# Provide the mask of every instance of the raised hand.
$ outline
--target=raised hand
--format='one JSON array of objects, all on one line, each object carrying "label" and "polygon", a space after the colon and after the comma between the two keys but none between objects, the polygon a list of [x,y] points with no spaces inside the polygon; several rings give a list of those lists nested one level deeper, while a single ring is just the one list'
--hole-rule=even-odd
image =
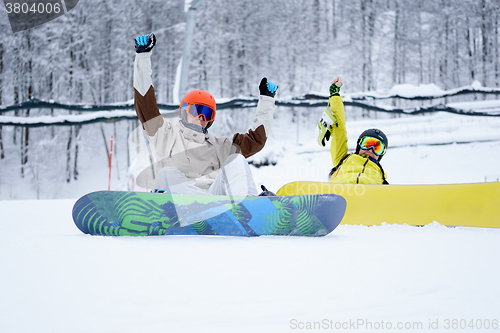
[{"label": "raised hand", "polygon": [[343,84],[341,79],[338,75],[331,83],[330,90],[330,97],[332,96],[339,95],[339,92],[342,85]]},{"label": "raised hand", "polygon": [[267,96],[274,97],[278,87],[277,85],[269,81],[268,81],[266,77],[264,77],[261,81],[259,87],[260,94],[263,95]]},{"label": "raised hand", "polygon": [[147,35],[138,36],[140,37],[135,38],[135,48],[137,53],[139,53],[148,52],[152,50],[155,45],[156,41],[155,34],[151,33]]}]

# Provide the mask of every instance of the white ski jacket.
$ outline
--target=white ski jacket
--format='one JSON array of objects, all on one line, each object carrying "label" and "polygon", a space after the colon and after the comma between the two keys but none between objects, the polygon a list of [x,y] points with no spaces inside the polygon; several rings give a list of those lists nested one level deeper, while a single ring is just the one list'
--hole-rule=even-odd
[{"label": "white ski jacket", "polygon": [[[155,181],[151,178],[165,166],[175,166],[196,186],[205,190],[213,183],[221,166],[230,154],[239,153],[246,157],[252,156],[263,148],[270,132],[275,106],[274,98],[260,95],[252,128],[245,134],[235,134],[232,139],[227,137],[216,137],[201,133],[183,125],[181,121],[171,122],[161,116],[156,101],[154,89],[151,78],[151,52],[137,53],[134,64],[134,99],[135,109],[147,135],[152,162],[146,154],[147,150],[143,136],[136,131],[143,131],[139,128],[129,136],[129,148],[132,165],[132,169],[137,185],[149,189]],[[154,169],[150,166],[154,164]],[[143,143],[138,142],[142,139]]]}]

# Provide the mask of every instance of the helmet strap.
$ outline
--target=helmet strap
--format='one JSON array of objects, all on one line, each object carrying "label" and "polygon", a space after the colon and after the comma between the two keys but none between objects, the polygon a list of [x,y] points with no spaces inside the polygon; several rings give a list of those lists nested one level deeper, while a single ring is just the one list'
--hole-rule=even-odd
[{"label": "helmet strap", "polygon": [[379,160],[375,159],[372,157],[368,155],[369,160],[370,160],[376,164],[379,164]]}]

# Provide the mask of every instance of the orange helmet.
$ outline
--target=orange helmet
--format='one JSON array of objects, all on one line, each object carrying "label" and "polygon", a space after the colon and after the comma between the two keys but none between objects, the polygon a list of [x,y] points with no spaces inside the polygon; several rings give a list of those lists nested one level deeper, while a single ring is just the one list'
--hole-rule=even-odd
[{"label": "orange helmet", "polygon": [[216,108],[216,104],[215,100],[211,94],[205,91],[201,90],[194,90],[187,93],[183,98],[180,103],[179,108],[179,117],[182,117],[181,112],[182,109],[186,110],[186,113],[193,117],[197,118],[202,118],[209,123],[206,128],[210,127],[212,123],[215,118]]}]

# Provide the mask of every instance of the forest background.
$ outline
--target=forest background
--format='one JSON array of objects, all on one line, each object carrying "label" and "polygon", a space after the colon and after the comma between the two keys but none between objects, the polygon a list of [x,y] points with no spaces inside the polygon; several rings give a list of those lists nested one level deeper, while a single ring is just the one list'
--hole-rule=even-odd
[{"label": "forest background", "polygon": [[[500,85],[500,43],[499,30],[500,2],[493,0],[269,0],[205,0],[198,6],[187,88],[208,90],[218,99],[258,94],[257,86],[263,75],[279,85],[279,98],[289,98],[312,92],[326,91],[331,80],[338,74],[344,78],[343,92],[375,91],[406,83],[416,85],[433,83],[444,89],[456,88],[478,81],[484,86],[496,87]],[[186,16],[185,1],[81,0],[76,8],[59,18],[41,26],[13,34],[9,25],[5,8],[0,6],[0,106],[17,104],[34,98],[72,104],[104,104],[123,103],[133,98],[132,80],[134,55],[134,37],[151,32],[156,33],[157,41],[153,56],[153,79],[159,103],[172,103],[178,100],[174,93],[176,74],[182,55]],[[0,162],[10,157],[16,161],[16,171],[22,179],[27,173],[37,183],[40,173],[56,182],[71,182],[79,177],[78,161],[79,147],[99,138],[104,131],[129,132],[139,124],[135,119],[116,124],[56,127],[52,126],[33,128],[8,126],[0,127]],[[68,114],[72,111],[53,109],[25,109],[8,113],[20,117]],[[122,135],[116,144],[126,147],[126,135]]]}]

